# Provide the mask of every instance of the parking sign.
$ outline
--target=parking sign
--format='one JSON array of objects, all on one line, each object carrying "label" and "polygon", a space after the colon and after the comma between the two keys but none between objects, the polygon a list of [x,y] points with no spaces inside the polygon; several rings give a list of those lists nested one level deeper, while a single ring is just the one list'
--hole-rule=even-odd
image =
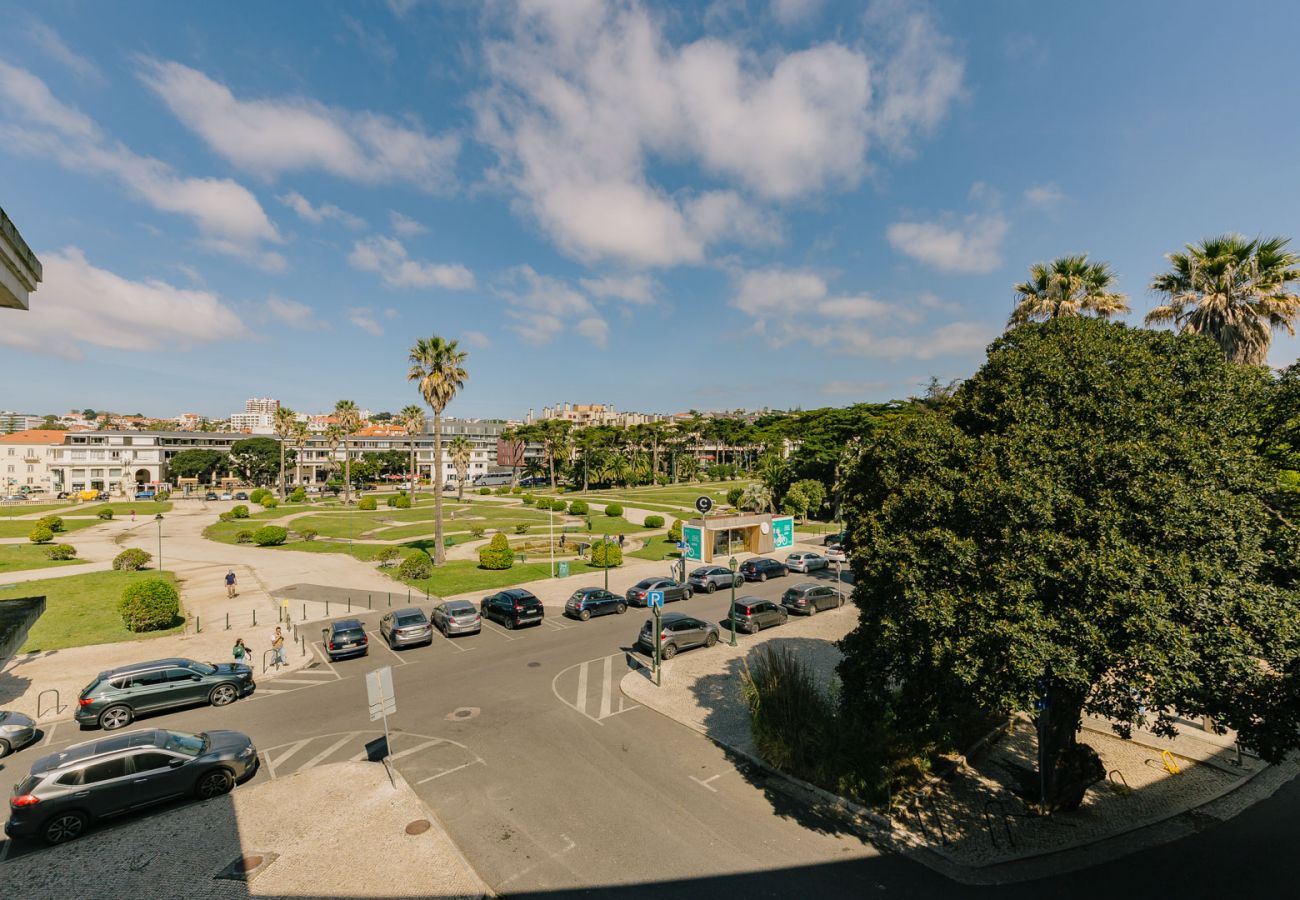
[{"label": "parking sign", "polygon": [[662,607],[664,603],[664,591],[649,591],[647,594],[647,603],[650,608]]}]

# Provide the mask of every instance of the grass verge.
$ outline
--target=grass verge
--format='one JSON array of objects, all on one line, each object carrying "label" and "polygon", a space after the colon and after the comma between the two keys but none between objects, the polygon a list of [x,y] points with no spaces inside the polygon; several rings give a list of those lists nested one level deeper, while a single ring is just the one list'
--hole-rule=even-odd
[{"label": "grass verge", "polygon": [[136,581],[161,577],[175,584],[173,573],[147,570],[136,572],[107,571],[25,582],[0,591],[0,600],[45,596],[47,608],[34,624],[20,652],[34,652],[158,637],[179,632],[184,627],[182,622],[169,629],[136,634],[128,630],[117,612],[117,602],[126,586]]},{"label": "grass verge", "polygon": [[28,543],[25,544],[0,545],[0,573],[46,568],[51,568],[88,562],[91,560],[77,559],[62,561],[51,560],[46,553],[51,545],[35,545]]}]

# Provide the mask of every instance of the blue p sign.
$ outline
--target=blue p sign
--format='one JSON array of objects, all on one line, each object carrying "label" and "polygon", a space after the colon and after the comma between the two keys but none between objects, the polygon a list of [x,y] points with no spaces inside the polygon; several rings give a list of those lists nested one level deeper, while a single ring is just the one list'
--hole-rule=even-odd
[{"label": "blue p sign", "polygon": [[647,605],[652,608],[657,607],[662,607],[664,602],[664,595],[663,591],[649,591],[647,594]]}]

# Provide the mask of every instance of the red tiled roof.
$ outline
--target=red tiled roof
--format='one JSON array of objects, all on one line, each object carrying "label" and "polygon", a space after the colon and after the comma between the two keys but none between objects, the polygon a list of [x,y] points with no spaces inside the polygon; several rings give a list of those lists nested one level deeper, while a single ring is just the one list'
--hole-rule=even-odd
[{"label": "red tiled roof", "polygon": [[0,436],[0,443],[31,444],[48,444],[63,443],[67,432],[62,430],[38,429],[31,429]]}]

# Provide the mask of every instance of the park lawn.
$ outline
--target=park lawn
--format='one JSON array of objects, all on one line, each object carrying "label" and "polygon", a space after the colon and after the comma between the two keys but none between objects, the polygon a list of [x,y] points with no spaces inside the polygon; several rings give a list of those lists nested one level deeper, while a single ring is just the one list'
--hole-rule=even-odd
[{"label": "park lawn", "polygon": [[69,511],[75,508],[75,505],[68,501],[31,504],[25,502],[21,503],[6,503],[0,504],[0,518],[39,513],[43,513],[55,510],[62,510]]},{"label": "park lawn", "polygon": [[625,556],[656,561],[666,559],[675,559],[680,558],[680,552],[676,548],[675,542],[669,541],[665,538],[656,537],[651,539],[647,546],[640,550],[625,552]]},{"label": "park lawn", "polygon": [[[387,570],[391,576],[433,596],[445,597],[462,593],[499,588],[551,577],[550,561],[539,562],[517,563],[507,570],[481,570],[476,562],[468,560],[455,560],[446,563],[427,579],[407,581],[397,578],[396,569]],[[569,574],[591,573],[598,577],[603,570],[572,559],[569,563]]]},{"label": "park lawn", "polygon": [[633,507],[663,514],[667,516],[682,517],[688,514],[695,515],[693,508],[646,502],[639,499],[634,501],[626,498],[606,495],[585,494],[576,499],[582,499],[592,503],[599,503],[604,504],[615,503],[628,507]]},{"label": "park lawn", "polygon": [[33,625],[21,652],[47,651],[90,645],[151,638],[177,633],[184,627],[183,619],[170,629],[135,634],[126,628],[117,612],[117,603],[125,587],[134,581],[163,578],[175,584],[173,573],[148,570],[135,572],[107,571],[25,582],[0,591],[0,600],[14,599],[45,595],[46,610]]},{"label": "park lawn", "polygon": [[64,511],[63,516],[97,516],[99,512],[105,509],[111,509],[115,517],[128,516],[133,509],[138,517],[151,516],[160,513],[166,513],[172,511],[174,504],[170,501],[151,501],[91,503],[83,503]]},{"label": "park lawn", "polygon": [[[0,520],[0,538],[27,537],[36,525],[37,520]],[[55,534],[55,543],[63,540],[60,535],[90,527],[99,524],[99,520],[93,518],[84,520],[63,518],[64,530]]]},{"label": "park lawn", "polygon": [[46,553],[51,545],[36,545],[28,544],[16,544],[0,545],[0,573],[62,566],[87,562],[89,560],[77,559],[62,561],[51,560]]}]

